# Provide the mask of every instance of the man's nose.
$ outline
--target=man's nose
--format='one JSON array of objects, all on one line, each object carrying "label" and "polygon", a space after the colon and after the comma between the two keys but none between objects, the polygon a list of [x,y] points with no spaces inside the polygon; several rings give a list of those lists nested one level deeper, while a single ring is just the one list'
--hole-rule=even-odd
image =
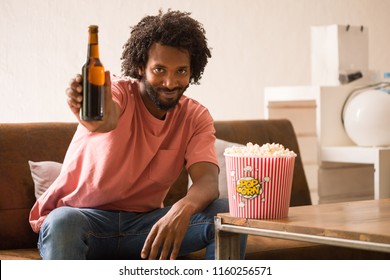
[{"label": "man's nose", "polygon": [[173,73],[169,73],[164,77],[163,86],[169,89],[171,89],[175,88],[179,86],[179,83],[177,78]]}]

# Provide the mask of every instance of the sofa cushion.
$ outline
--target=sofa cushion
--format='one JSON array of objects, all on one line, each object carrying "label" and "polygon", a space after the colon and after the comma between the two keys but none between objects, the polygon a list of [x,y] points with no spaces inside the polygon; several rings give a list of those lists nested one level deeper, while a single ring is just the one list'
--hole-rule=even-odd
[{"label": "sofa cushion", "polygon": [[28,161],[30,168],[31,174],[34,184],[35,196],[37,200],[47,189],[54,181],[59,175],[61,170],[62,164],[57,162],[51,161],[46,161],[38,162]]}]

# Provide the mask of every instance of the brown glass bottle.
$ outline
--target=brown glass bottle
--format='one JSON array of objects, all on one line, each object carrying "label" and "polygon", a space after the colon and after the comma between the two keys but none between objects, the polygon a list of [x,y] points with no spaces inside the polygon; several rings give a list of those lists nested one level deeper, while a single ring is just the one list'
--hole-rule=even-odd
[{"label": "brown glass bottle", "polygon": [[87,121],[100,120],[103,118],[104,110],[104,92],[105,74],[104,67],[99,58],[98,31],[98,26],[92,24],[89,28],[87,62],[82,66],[83,86],[83,99],[81,111],[81,119]]}]

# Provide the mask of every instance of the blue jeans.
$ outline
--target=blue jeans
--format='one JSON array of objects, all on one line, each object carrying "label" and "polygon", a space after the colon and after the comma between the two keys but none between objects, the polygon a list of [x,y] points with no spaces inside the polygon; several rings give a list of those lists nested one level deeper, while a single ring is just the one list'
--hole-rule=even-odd
[{"label": "blue jeans", "polygon": [[[169,211],[169,207],[158,209],[144,213],[137,213],[117,211],[111,211],[83,208],[61,207],[52,211],[45,220],[39,233],[38,248],[43,259],[140,259],[140,254],[146,238],[154,224]],[[228,199],[218,199],[209,205],[203,212],[193,215],[181,246],[179,257],[201,249],[206,248],[205,259],[214,259],[215,252],[214,231],[214,217],[217,213],[228,212]],[[241,257],[245,256],[246,236],[241,237]]]}]

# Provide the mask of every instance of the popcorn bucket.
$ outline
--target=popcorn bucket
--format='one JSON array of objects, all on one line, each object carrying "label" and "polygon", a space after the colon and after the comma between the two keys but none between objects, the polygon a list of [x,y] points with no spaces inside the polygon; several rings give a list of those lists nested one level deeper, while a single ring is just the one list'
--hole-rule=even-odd
[{"label": "popcorn bucket", "polygon": [[225,153],[227,181],[229,200],[229,211],[232,216],[237,217],[255,219],[275,219],[288,217],[288,213],[290,200],[295,159],[295,156],[277,157],[244,156],[230,155]]}]

